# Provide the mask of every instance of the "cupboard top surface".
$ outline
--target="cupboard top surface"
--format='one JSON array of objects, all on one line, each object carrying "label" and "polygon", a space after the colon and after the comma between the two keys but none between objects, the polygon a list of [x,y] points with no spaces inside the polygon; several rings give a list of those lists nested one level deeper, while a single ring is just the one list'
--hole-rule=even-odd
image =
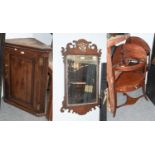
[{"label": "cupboard top surface", "polygon": [[41,42],[34,38],[17,38],[15,39],[6,39],[5,41],[6,45],[10,45],[17,46],[27,47],[36,49],[45,50],[51,51],[51,47]]}]

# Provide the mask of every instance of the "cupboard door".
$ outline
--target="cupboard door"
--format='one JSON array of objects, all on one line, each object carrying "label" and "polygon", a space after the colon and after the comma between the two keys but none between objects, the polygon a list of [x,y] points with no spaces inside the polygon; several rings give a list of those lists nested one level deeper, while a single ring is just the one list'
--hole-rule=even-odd
[{"label": "cupboard door", "polygon": [[11,63],[10,70],[10,96],[15,99],[17,100],[31,105],[32,104],[32,100],[33,94],[32,96],[33,88],[33,83],[34,83],[33,79],[34,69],[33,60],[27,58],[14,56],[15,55],[10,55],[10,65]]},{"label": "cupboard door", "polygon": [[19,55],[15,54],[8,49],[6,49],[5,58],[5,65],[4,63],[5,71],[4,70],[5,78],[5,97],[10,100],[27,108],[33,109],[33,101],[34,83],[35,65],[35,58],[32,58],[28,56]]}]

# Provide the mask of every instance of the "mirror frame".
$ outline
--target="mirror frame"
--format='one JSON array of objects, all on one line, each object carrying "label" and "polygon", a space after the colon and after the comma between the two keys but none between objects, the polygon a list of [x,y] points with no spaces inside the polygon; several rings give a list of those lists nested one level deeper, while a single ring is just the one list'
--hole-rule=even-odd
[{"label": "mirror frame", "polygon": [[[93,109],[96,109],[96,105],[97,107],[99,104],[99,67],[101,52],[102,51],[97,49],[97,45],[90,42],[84,39],[80,39],[67,44],[66,48],[62,47],[62,51],[61,51],[63,56],[64,68],[64,80],[65,84],[64,89],[64,99],[62,103],[61,112],[64,112],[66,108],[67,110],[68,108],[68,112],[76,113],[80,115],[84,115],[85,114]],[[87,56],[88,55],[97,56],[97,62],[96,67],[97,67],[96,87],[96,102],[87,103],[81,104],[69,104],[67,103],[67,99],[68,93],[67,95],[68,86],[68,82],[67,84],[68,79],[66,71],[67,71],[67,62],[66,64],[67,55],[83,55]]]}]

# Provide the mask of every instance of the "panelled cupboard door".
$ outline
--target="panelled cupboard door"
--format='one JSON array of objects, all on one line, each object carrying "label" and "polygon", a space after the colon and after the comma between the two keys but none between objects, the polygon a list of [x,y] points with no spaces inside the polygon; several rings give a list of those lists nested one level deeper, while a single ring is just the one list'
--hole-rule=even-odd
[{"label": "panelled cupboard door", "polygon": [[4,59],[5,65],[4,63],[5,81],[5,98],[10,100],[27,108],[32,109],[34,108],[33,96],[34,88],[34,83],[35,65],[35,57],[32,57],[27,55],[25,56],[21,55],[21,56],[14,52],[11,51],[14,50],[8,47],[5,47],[5,52]]}]

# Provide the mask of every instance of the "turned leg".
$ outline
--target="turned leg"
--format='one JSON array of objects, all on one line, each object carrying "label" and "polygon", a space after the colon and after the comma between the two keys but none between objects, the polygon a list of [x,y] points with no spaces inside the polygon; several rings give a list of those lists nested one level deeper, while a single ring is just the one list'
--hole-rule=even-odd
[{"label": "turned leg", "polygon": [[116,116],[117,104],[117,92],[115,92],[115,103],[114,107],[113,116],[114,118]]},{"label": "turned leg", "polygon": [[116,108],[113,113],[113,117],[117,116],[116,115]]}]

